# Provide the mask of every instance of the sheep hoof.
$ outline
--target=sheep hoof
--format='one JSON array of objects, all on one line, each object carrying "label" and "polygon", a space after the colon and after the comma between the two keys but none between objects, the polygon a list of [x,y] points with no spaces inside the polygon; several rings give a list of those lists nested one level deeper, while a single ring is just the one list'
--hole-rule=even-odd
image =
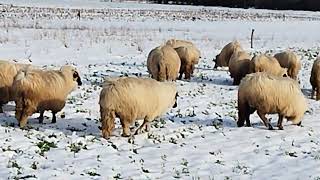
[{"label": "sheep hoof", "polygon": [[246,124],[246,127],[251,127],[251,126],[250,122],[249,124]]},{"label": "sheep hoof", "polygon": [[1,107],[0,109],[0,113],[4,113],[3,109]]},{"label": "sheep hoof", "polygon": [[278,126],[279,130],[284,130],[283,127],[284,126],[279,126],[279,128]]},{"label": "sheep hoof", "polygon": [[121,136],[124,137],[130,137],[130,134],[126,134],[122,133]]},{"label": "sheep hoof", "polygon": [[274,130],[272,126],[270,124],[268,129],[270,130]]},{"label": "sheep hoof", "polygon": [[302,122],[300,122],[296,125],[298,126],[301,126]]}]

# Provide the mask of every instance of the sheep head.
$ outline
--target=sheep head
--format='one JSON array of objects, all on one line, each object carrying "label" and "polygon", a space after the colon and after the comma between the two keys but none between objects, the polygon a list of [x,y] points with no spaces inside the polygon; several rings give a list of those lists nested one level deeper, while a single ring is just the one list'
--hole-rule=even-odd
[{"label": "sheep head", "polygon": [[60,71],[68,77],[71,77],[72,75],[72,81],[77,83],[77,85],[81,86],[82,84],[82,82],[78,72],[75,67],[69,66],[64,66],[62,67],[61,67]]}]

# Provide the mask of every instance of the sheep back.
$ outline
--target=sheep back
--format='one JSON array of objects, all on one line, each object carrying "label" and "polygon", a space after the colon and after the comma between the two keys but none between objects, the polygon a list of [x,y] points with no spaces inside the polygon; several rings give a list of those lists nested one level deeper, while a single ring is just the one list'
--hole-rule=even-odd
[{"label": "sheep back", "polygon": [[192,42],[184,40],[171,39],[169,40],[164,44],[166,45],[174,47],[172,48],[177,48],[183,46],[194,46],[194,44]]}]

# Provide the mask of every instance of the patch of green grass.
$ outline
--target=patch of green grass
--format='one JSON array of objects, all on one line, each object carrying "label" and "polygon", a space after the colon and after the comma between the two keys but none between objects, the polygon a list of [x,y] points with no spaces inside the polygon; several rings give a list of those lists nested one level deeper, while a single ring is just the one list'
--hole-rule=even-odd
[{"label": "patch of green grass", "polygon": [[40,149],[39,154],[42,156],[44,156],[44,153],[47,152],[52,148],[57,148],[56,144],[53,142],[49,142],[45,140],[43,140],[41,141],[36,144],[39,149]]}]

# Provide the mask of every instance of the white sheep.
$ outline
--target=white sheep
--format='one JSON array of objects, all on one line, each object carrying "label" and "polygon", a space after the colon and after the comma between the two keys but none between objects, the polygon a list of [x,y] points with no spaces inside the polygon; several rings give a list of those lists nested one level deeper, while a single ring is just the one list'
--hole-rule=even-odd
[{"label": "white sheep", "polygon": [[164,45],[166,46],[161,46],[157,47],[150,52],[147,59],[147,65],[148,71],[152,78],[157,80],[160,81],[166,81],[164,80],[174,81],[177,79],[181,64],[180,58],[179,57],[176,51],[170,46]]},{"label": "white sheep", "polygon": [[245,121],[247,126],[250,126],[250,114],[254,113],[257,109],[257,113],[264,123],[270,130],[274,128],[269,121],[265,116],[267,114],[278,114],[279,116],[278,125],[279,129],[283,129],[282,123],[283,117],[290,121],[294,124],[300,125],[302,118],[304,114],[307,109],[307,104],[303,94],[300,89],[298,83],[294,80],[288,77],[278,77],[264,72],[260,72],[247,75],[241,82],[238,91],[238,120],[237,124],[239,127],[243,126]]},{"label": "white sheep", "polygon": [[296,80],[300,69],[301,69],[301,63],[299,59],[296,55],[296,54],[288,50],[283,52],[275,54],[274,56],[278,61],[282,68],[287,68],[288,74],[288,76]]},{"label": "white sheep", "polygon": [[82,84],[81,80],[77,71],[74,67],[70,66],[64,66],[59,70],[32,70],[20,71],[15,78],[13,83],[13,87],[15,90],[16,114],[16,118],[19,122],[19,126],[22,128],[26,125],[28,116],[30,116],[36,112],[40,112],[39,122],[42,123],[43,121],[43,113],[47,110],[51,110],[53,115],[52,123],[56,123],[56,113],[60,111],[65,105],[66,99],[68,94],[76,88],[77,86]]},{"label": "white sheep", "polygon": [[310,82],[312,86],[312,90],[311,97],[312,99],[316,93],[316,99],[317,101],[320,100],[320,57],[318,57],[314,62],[312,67],[310,79]]},{"label": "white sheep", "polygon": [[246,76],[247,73],[248,75],[250,68],[250,64],[251,56],[245,51],[235,51],[232,55],[229,62],[229,68],[230,76],[234,79],[233,84],[234,85],[239,85],[242,78]]},{"label": "white sheep", "polygon": [[10,101],[14,101],[14,89],[12,89],[12,85],[14,80],[14,78],[20,70],[29,68],[31,66],[30,64],[26,64],[12,63],[8,61],[6,61],[0,60],[0,113],[3,113],[3,109],[2,106]]},{"label": "white sheep", "polygon": [[255,55],[250,62],[250,73],[261,72],[267,72],[267,73],[281,77],[287,77],[287,70],[286,68],[282,68],[276,58],[273,57],[265,54],[261,54],[259,55]]},{"label": "white sheep", "polygon": [[192,46],[180,46],[182,47],[175,48],[175,49],[179,56],[181,63],[179,74],[180,73],[178,80],[179,79],[181,79],[184,73],[185,75],[185,79],[190,79],[194,71],[195,65],[199,63],[200,56],[200,52],[196,47]]},{"label": "white sheep", "polygon": [[155,80],[147,78],[122,77],[122,78],[109,79],[105,81],[103,88],[100,94],[100,101],[99,99],[102,128],[102,134],[104,138],[108,138],[111,134],[114,127],[114,122],[116,117],[120,118],[121,123],[123,130],[122,136],[130,136],[130,131],[129,127],[136,119],[144,119],[143,124],[137,129],[136,134],[140,133],[145,129],[149,132],[149,122],[153,121],[157,117],[165,113],[169,108],[177,106],[176,100],[177,96],[177,92],[175,84],[171,82],[159,82]]}]

